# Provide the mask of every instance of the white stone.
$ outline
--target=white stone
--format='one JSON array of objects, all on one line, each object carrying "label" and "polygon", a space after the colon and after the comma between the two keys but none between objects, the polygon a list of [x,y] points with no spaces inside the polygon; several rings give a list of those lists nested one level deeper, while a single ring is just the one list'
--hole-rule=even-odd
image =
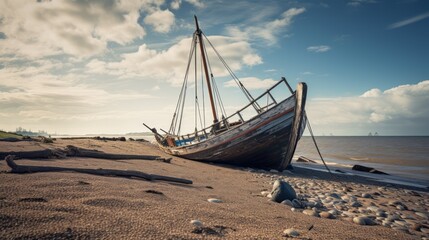
[{"label": "white stone", "polygon": [[206,201],[213,203],[222,203],[222,200],[214,198],[210,198]]},{"label": "white stone", "polygon": [[310,216],[319,217],[319,215],[316,211],[307,209],[303,211],[303,213]]},{"label": "white stone", "polygon": [[374,206],[371,206],[367,207],[367,209],[373,212],[375,212],[379,211],[379,208]]},{"label": "white stone", "polygon": [[261,195],[265,197],[267,197],[268,193],[269,194],[271,193],[267,191],[261,191]]},{"label": "white stone", "polygon": [[199,220],[191,220],[191,222],[190,223],[197,227],[202,227],[203,225],[203,223]]},{"label": "white stone", "polygon": [[422,218],[427,219],[429,219],[429,216],[427,214],[420,212],[415,212],[415,214]]},{"label": "white stone", "polygon": [[357,217],[353,218],[353,222],[360,225],[375,225],[375,222],[371,219],[367,217],[361,216],[362,217]]},{"label": "white stone", "polygon": [[290,237],[295,237],[299,236],[299,232],[296,230],[292,228],[284,230],[284,232],[283,233]]}]

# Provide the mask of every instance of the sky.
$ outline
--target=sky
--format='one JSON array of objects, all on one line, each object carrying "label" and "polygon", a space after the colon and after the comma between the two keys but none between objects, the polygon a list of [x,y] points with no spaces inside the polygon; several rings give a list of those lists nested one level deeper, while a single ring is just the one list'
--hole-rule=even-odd
[{"label": "sky", "polygon": [[[164,129],[169,128],[186,70],[191,39],[195,28],[193,16],[197,14],[201,29],[247,88],[256,95],[285,77],[294,88],[298,82],[306,82],[308,87],[307,113],[315,135],[366,135],[370,132],[382,135],[429,135],[429,0],[369,0],[291,1],[163,0],[132,0],[128,1],[106,0],[82,1],[54,0],[50,1],[0,0],[0,130],[12,131],[19,127],[36,131],[41,130],[61,134],[118,134],[147,131],[142,124]],[[213,72],[227,112],[232,113],[245,105],[244,97],[217,63],[212,62]],[[184,123],[184,129],[194,129],[193,120]],[[190,105],[184,109],[192,115],[194,111]]]}]

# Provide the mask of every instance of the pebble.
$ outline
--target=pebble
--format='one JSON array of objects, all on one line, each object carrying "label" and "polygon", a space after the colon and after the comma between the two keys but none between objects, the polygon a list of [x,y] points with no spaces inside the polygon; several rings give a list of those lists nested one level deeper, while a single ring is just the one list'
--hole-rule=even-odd
[{"label": "pebble", "polygon": [[329,212],[323,211],[319,213],[320,217],[330,219],[335,219],[335,216]]},{"label": "pebble", "polygon": [[390,227],[391,226],[391,222],[386,221],[382,221],[382,224],[381,225],[386,227]]},{"label": "pebble", "polygon": [[310,216],[319,217],[319,213],[315,212],[317,211],[307,209],[303,211],[303,213]]},{"label": "pebble", "polygon": [[378,212],[380,209],[377,207],[373,206],[369,206],[368,208],[367,206],[367,209],[373,212]]},{"label": "pebble", "polygon": [[210,198],[206,201],[213,203],[222,203],[222,200],[214,198]]},{"label": "pebble", "polygon": [[394,215],[390,215],[385,219],[392,222],[395,220],[398,220],[399,218],[399,216],[395,214]]},{"label": "pebble", "polygon": [[199,220],[191,220],[191,222],[190,223],[197,227],[202,227],[203,225],[203,223]]},{"label": "pebble", "polygon": [[280,203],[286,205],[293,207],[294,206],[292,202],[289,200],[287,199],[283,201]]},{"label": "pebble", "polygon": [[337,215],[341,214],[341,212],[335,209],[334,209],[327,211],[333,215]]},{"label": "pebble", "polygon": [[355,201],[351,203],[350,206],[353,207],[360,207],[363,205],[357,201]]},{"label": "pebble", "polygon": [[420,230],[422,227],[422,225],[418,223],[415,223],[411,225],[411,229],[415,230],[416,231],[420,231]]},{"label": "pebble", "polygon": [[394,223],[400,226],[404,226],[404,227],[408,225],[409,224],[404,221],[396,220],[395,219]]},{"label": "pebble", "polygon": [[386,218],[388,216],[385,212],[379,211],[377,211],[376,214],[377,217],[381,217]]},{"label": "pebble", "polygon": [[429,216],[427,214],[420,212],[415,212],[415,214],[422,218],[427,219],[425,220],[429,219]]},{"label": "pebble", "polygon": [[274,169],[272,169],[268,172],[275,173],[279,173],[279,171]]},{"label": "pebble", "polygon": [[299,236],[299,232],[296,230],[292,228],[284,230],[284,232],[283,233],[290,237],[295,237]]},{"label": "pebble", "polygon": [[330,197],[338,199],[342,199],[341,198],[337,193],[332,193],[328,195],[330,196]]},{"label": "pebble", "polygon": [[261,191],[261,195],[264,197],[267,197],[270,193],[271,192],[265,191]]},{"label": "pebble", "polygon": [[429,234],[429,228],[422,227],[421,226],[420,231],[426,234]]},{"label": "pebble", "polygon": [[400,201],[396,200],[392,200],[388,202],[388,205],[394,206],[398,205],[401,205],[402,203]]},{"label": "pebble", "polygon": [[303,208],[304,207],[302,203],[297,199],[293,199],[292,203],[294,208]]},{"label": "pebble", "polygon": [[363,193],[362,196],[362,198],[372,198],[371,194],[367,193]]},{"label": "pebble", "polygon": [[272,195],[271,200],[272,200],[279,203],[287,199],[292,200],[297,198],[296,192],[295,191],[290,184],[284,181],[280,180],[276,180],[273,185],[273,188],[271,194]]},{"label": "pebble", "polygon": [[353,218],[353,222],[360,225],[375,225],[375,222],[371,219],[370,218],[361,216],[362,217],[357,217]]}]

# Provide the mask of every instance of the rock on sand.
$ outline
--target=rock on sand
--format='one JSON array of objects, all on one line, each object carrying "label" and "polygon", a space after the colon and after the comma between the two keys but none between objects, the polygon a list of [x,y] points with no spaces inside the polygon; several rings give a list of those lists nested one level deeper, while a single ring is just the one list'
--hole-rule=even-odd
[{"label": "rock on sand", "polygon": [[194,225],[196,227],[202,227],[203,225],[203,223],[199,220],[191,220],[191,222],[190,223]]},{"label": "rock on sand", "polygon": [[375,225],[375,222],[372,220],[370,218],[361,216],[362,217],[355,217],[353,218],[353,222],[360,225]]},{"label": "rock on sand", "polygon": [[280,203],[285,200],[287,199],[292,201],[292,200],[297,198],[296,192],[295,191],[290,184],[284,181],[280,180],[276,180],[273,185],[273,188],[271,194],[271,200]]},{"label": "rock on sand", "polygon": [[284,232],[283,233],[288,236],[291,237],[295,237],[299,236],[299,232],[292,228],[284,230]]}]

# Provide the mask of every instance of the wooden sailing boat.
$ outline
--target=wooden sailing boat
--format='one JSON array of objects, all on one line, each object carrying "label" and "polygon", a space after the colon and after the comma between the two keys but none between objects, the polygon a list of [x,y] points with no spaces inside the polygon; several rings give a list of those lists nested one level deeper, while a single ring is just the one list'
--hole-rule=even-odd
[{"label": "wooden sailing boat", "polygon": [[[254,99],[244,86],[227,65],[225,61],[214,48],[212,44],[200,29],[197,18],[195,16],[196,29],[194,33],[185,78],[169,131],[163,130],[164,134],[159,134],[155,128],[150,128],[146,125],[154,134],[160,149],[169,154],[195,160],[209,162],[218,162],[264,168],[284,169],[290,164],[298,142],[304,130],[306,121],[304,107],[305,107],[307,88],[305,83],[298,83],[296,91],[292,90],[284,77],[273,86]],[[193,58],[195,59],[195,71],[197,71],[196,53],[199,47],[201,55],[201,63],[207,87],[213,119],[213,124],[207,127],[202,126],[200,130],[197,129],[197,113],[195,113],[195,131],[188,134],[180,134],[183,114],[189,69]],[[227,115],[222,106],[216,106],[222,104],[208,61],[207,51],[205,47],[205,42],[209,43],[218,57],[249,101],[248,104],[232,114]],[[286,86],[290,93],[282,91],[283,98],[277,99],[273,93],[282,86]],[[198,109],[198,97],[195,96],[195,109]],[[250,110],[254,111],[253,115],[247,116]],[[222,115],[220,119],[218,114]]]}]

